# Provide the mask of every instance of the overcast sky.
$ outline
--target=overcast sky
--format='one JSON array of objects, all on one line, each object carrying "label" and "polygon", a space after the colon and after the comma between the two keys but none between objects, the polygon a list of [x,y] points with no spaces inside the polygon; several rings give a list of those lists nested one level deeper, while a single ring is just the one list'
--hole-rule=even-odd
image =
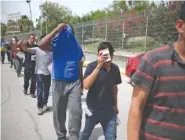
[{"label": "overcast sky", "polygon": [[[52,1],[57,2],[67,7],[72,10],[73,14],[77,14],[77,15],[81,16],[91,11],[94,11],[98,9],[103,9],[109,5],[114,1],[112,0],[49,0]],[[8,18],[7,14],[17,13],[20,12],[22,16],[23,15],[28,15],[28,17],[30,17],[28,3],[27,5],[26,0],[1,0],[1,21],[6,23]],[[40,15],[40,12],[39,5],[45,1],[47,0],[31,0],[32,17],[34,24],[36,20]]]}]

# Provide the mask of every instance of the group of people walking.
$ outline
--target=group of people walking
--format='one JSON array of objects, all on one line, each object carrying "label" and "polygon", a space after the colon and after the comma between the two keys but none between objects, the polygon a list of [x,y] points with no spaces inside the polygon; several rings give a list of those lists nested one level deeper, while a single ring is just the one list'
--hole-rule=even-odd
[{"label": "group of people walking", "polygon": [[[65,126],[67,106],[69,113],[69,123],[68,127],[69,135],[68,140],[88,140],[96,124],[100,123],[103,129],[105,140],[117,140],[117,114],[119,113],[118,104],[118,85],[122,82],[119,68],[116,64],[112,63],[114,52],[112,45],[108,42],[101,42],[98,47],[97,57],[97,61],[91,62],[87,67],[83,76],[83,69],[84,55],[82,50],[71,26],[67,24],[60,23],[53,31],[42,38],[36,47],[34,43],[34,35],[29,35],[29,41],[27,42],[21,40],[17,42],[17,50],[22,50],[26,56],[24,89],[24,93],[27,94],[28,86],[27,80],[32,79],[33,84],[30,92],[34,98],[35,88],[35,81],[33,77],[36,73],[38,106],[39,110],[39,114],[43,114],[44,107],[47,103],[49,88],[52,76],[53,121],[58,140],[67,140],[67,131]],[[185,2],[181,6],[178,19],[176,22],[176,28],[180,36],[177,41],[147,52],[142,59],[139,67],[132,77],[133,89],[129,114],[127,130],[127,140],[185,140]],[[84,88],[88,90],[86,101],[87,104],[84,130],[80,136],[82,114],[81,97]],[[52,63],[51,78],[48,65]]]},{"label": "group of people walking", "polygon": [[[10,68],[14,67],[18,77],[23,76],[24,76],[24,78],[23,93],[26,95],[30,94],[32,98],[36,98],[36,89],[37,91],[37,99],[38,115],[42,115],[44,112],[48,110],[47,104],[49,95],[51,80],[51,75],[49,71],[47,66],[52,62],[52,52],[50,51],[44,51],[39,48],[35,40],[35,36],[34,34],[30,34],[28,38],[28,40],[18,40],[16,36],[11,39],[13,40],[6,42],[5,43],[4,39],[1,40],[2,44],[1,50],[5,51],[9,51],[8,52],[10,56]],[[2,57],[2,64],[4,64],[4,54]],[[21,74],[22,68],[23,66],[24,68],[24,74]],[[29,91],[28,93],[28,89],[29,87]]]}]

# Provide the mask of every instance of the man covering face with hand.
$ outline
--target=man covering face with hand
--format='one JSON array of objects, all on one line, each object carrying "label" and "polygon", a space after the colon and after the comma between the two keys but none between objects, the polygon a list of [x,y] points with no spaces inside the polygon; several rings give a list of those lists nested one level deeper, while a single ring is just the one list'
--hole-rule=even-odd
[{"label": "man covering face with hand", "polygon": [[117,130],[116,125],[117,125],[116,121],[118,112],[119,114],[117,103],[117,97],[118,89],[117,85],[121,83],[121,78],[119,69],[117,65],[112,63],[113,52],[114,52],[113,48],[111,44],[107,42],[101,42],[98,48],[98,60],[93,62],[88,65],[85,72],[83,84],[85,89],[89,90],[88,93],[87,98],[86,100],[88,109],[91,113],[91,115],[86,115],[86,118],[85,127],[81,136],[80,140],[88,140],[96,124],[100,123],[102,126],[104,131],[104,135],[106,140],[115,140],[117,136]]}]

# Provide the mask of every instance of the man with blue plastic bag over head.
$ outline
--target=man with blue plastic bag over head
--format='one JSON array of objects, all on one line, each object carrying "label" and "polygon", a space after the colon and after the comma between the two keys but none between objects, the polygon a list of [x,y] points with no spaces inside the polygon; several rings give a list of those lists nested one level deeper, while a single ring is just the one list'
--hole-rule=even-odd
[{"label": "man with blue plastic bag over head", "polygon": [[74,35],[73,29],[68,25],[62,23],[57,26],[54,30],[42,39],[39,43],[39,47],[44,50],[48,50],[52,49],[53,53],[52,79],[53,79],[52,87],[53,101],[53,117],[54,125],[58,140],[66,140],[66,133],[67,133],[65,125],[66,119],[66,111],[68,105],[69,113],[69,123],[68,127],[69,133],[69,140],[79,140],[79,134],[81,127],[82,110],[81,107],[81,92],[83,88],[82,79],[83,81],[82,73],[82,69],[83,63],[82,59],[84,55],[82,50],[79,44]]}]

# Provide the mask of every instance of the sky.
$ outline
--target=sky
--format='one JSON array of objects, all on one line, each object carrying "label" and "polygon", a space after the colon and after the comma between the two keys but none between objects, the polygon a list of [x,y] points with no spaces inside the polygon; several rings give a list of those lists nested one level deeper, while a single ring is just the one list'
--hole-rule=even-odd
[{"label": "sky", "polygon": [[[74,15],[78,15],[81,16],[91,11],[94,11],[100,9],[100,10],[105,8],[109,6],[113,1],[114,0],[49,0],[55,2],[56,2],[67,7],[71,10]],[[1,0],[1,21],[5,23],[6,23],[8,18],[7,14],[17,13],[20,12],[22,16],[23,15],[28,15],[26,16],[30,17],[29,7],[25,0]],[[46,1],[47,0],[31,0],[32,18],[35,25],[36,23],[36,19],[40,16],[41,12],[40,13],[39,5]]]}]

